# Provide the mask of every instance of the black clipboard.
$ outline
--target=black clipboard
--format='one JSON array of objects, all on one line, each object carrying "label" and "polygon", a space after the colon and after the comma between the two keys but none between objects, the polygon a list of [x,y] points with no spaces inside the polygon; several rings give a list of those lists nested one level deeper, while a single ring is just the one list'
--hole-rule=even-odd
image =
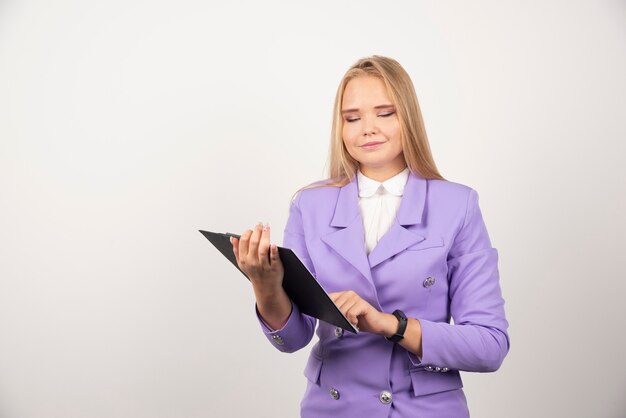
[{"label": "black clipboard", "polygon": [[[358,333],[358,329],[348,321],[307,268],[291,249],[278,246],[279,256],[284,267],[283,287],[288,296],[298,307],[300,312],[341,328],[353,333]],[[248,278],[238,266],[230,241],[230,237],[240,238],[239,234],[221,233],[199,230],[243,275]]]}]

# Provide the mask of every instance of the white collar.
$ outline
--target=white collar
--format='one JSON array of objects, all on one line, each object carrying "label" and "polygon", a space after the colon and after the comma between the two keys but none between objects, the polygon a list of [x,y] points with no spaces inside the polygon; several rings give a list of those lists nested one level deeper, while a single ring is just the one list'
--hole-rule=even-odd
[{"label": "white collar", "polygon": [[408,166],[403,171],[383,182],[379,182],[364,175],[359,169],[357,172],[357,178],[359,194],[359,197],[369,197],[375,194],[381,186],[389,193],[398,196],[402,196],[404,188],[408,178],[409,172]]}]

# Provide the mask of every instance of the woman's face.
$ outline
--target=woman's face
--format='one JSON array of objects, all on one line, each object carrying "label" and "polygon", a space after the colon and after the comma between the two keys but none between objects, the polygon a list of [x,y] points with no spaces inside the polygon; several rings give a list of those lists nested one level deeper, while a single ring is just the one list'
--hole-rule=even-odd
[{"label": "woman's face", "polygon": [[360,169],[362,173],[371,178],[382,181],[396,174],[406,167],[402,151],[400,124],[396,113],[396,109],[389,97],[383,81],[378,78],[370,76],[360,76],[349,81],[345,88],[341,107],[343,120],[342,134],[344,143],[349,154],[360,163]]}]

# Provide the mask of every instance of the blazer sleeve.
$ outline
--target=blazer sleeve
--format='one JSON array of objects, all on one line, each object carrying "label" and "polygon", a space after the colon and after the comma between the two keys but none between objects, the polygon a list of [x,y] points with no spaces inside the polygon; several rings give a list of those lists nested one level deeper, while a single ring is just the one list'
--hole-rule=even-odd
[{"label": "blazer sleeve", "polygon": [[[292,310],[288,319],[284,326],[278,330],[273,330],[264,322],[255,306],[256,314],[263,331],[267,338],[279,351],[286,352],[294,352],[306,346],[311,341],[316,325],[317,319],[301,313],[296,305],[292,301]],[[284,233],[283,247],[292,249],[298,257],[315,276],[315,271],[306,247],[303,226],[302,214],[299,206],[302,193],[298,193],[296,197],[290,204],[289,216],[287,222]]]},{"label": "blazer sleeve", "polygon": [[475,372],[490,372],[498,369],[509,350],[508,322],[505,317],[504,302],[499,284],[498,259],[497,250],[492,247],[478,203],[478,193],[470,188],[468,196],[465,218],[462,226],[455,238],[448,255],[448,271],[450,314],[454,320],[454,324],[419,319],[422,331],[422,359],[409,352],[412,363],[417,366],[427,366]]}]

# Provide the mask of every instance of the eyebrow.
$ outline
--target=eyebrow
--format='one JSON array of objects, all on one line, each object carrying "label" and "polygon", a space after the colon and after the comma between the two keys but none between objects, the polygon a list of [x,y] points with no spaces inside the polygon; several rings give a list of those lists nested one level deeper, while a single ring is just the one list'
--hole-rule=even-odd
[{"label": "eyebrow", "polygon": [[[385,104],[383,105],[379,105],[374,107],[374,109],[379,109],[393,107],[395,106],[391,104]],[[344,109],[340,112],[343,114],[343,113],[356,112],[360,110],[357,108],[352,108],[350,109]]]}]

